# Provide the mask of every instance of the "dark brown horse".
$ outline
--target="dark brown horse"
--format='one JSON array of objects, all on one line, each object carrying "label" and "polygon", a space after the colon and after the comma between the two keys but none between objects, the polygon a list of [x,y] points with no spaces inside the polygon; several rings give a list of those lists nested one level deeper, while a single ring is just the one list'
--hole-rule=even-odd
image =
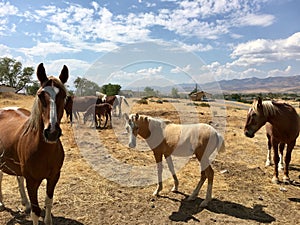
[{"label": "dark brown horse", "polygon": [[66,100],[65,109],[68,118],[68,114],[70,117],[70,122],[73,122],[73,118],[72,115],[74,115],[75,119],[79,120],[79,112],[85,112],[91,105],[101,103],[101,100],[96,96],[68,96]]},{"label": "dark brown horse", "polygon": [[[89,107],[84,114],[84,125],[88,119],[88,117],[92,115],[93,116],[96,128],[105,128],[107,124],[108,118],[109,116],[110,122],[110,127],[112,123],[111,118],[111,116],[112,106],[108,103],[104,103],[100,104],[94,104]],[[105,116],[106,119],[103,127],[101,127],[101,116]],[[99,119],[99,124],[98,122]],[[98,120],[97,118],[98,116]]]},{"label": "dark brown horse", "polygon": [[281,103],[273,101],[263,101],[259,97],[258,100],[254,100],[252,107],[248,111],[247,119],[245,127],[244,132],[247,137],[253,138],[256,132],[264,125],[268,122],[269,123],[267,131],[267,135],[269,135],[269,145],[273,147],[274,153],[274,175],[272,181],[274,183],[279,183],[278,174],[278,166],[279,160],[278,147],[279,145],[282,150],[287,143],[287,148],[285,158],[284,174],[283,178],[283,182],[288,183],[290,182],[288,167],[291,160],[291,154],[296,142],[296,140],[299,134],[300,124],[299,116],[294,108],[290,105],[285,103]]},{"label": "dark brown horse", "polygon": [[[53,203],[54,190],[60,176],[60,172],[64,159],[64,150],[60,140],[61,132],[60,123],[63,115],[66,96],[66,90],[64,86],[69,76],[68,68],[64,66],[59,77],[59,79],[51,76],[47,77],[43,64],[41,63],[37,69],[37,76],[41,86],[37,92],[31,112],[25,109],[19,108],[5,108],[0,110],[0,170],[11,175],[21,176],[25,178],[26,184],[31,206],[31,217],[34,225],[38,225],[38,220],[41,213],[38,201],[38,189],[42,181],[46,179],[47,183],[45,204],[46,208],[44,221],[47,225],[52,223],[51,210]],[[1,192],[0,194],[0,206],[3,205]],[[2,173],[0,171],[0,182],[1,184]]]},{"label": "dark brown horse", "polygon": [[67,121],[68,119],[69,117],[70,119],[71,124],[73,119],[73,117],[72,113],[73,103],[74,96],[68,96],[67,95],[65,104],[64,108],[66,113]]}]

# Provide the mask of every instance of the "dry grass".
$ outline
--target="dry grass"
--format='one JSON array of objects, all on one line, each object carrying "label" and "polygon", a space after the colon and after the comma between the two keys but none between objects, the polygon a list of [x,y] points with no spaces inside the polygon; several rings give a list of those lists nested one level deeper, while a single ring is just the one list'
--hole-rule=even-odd
[{"label": "dry grass", "polygon": [[[132,187],[125,185],[122,180],[114,182],[106,178],[95,170],[95,164],[101,164],[105,168],[104,161],[97,161],[97,157],[101,158],[106,150],[104,157],[112,157],[124,164],[145,167],[154,163],[152,152],[139,140],[138,149],[130,149],[125,146],[127,139],[122,130],[115,130],[116,127],[122,127],[122,121],[114,117],[113,129],[95,131],[87,126],[80,125],[71,127],[64,119],[62,123],[63,135],[61,139],[63,143],[66,155],[61,177],[55,191],[53,212],[54,224],[92,224],[199,224],[234,224],[300,224],[300,211],[300,154],[299,139],[293,153],[290,174],[291,179],[295,181],[293,185],[275,185],[271,183],[273,169],[264,167],[266,155],[266,138],[263,129],[259,131],[254,139],[244,138],[243,129],[247,110],[238,105],[227,105],[226,128],[225,138],[226,142],[226,152],[219,155],[214,163],[215,177],[213,192],[214,199],[207,208],[200,210],[199,206],[205,195],[205,188],[200,193],[199,198],[192,202],[183,201],[187,195],[191,193],[199,179],[199,164],[193,157],[178,173],[180,184],[178,193],[169,192],[172,186],[172,179],[167,179],[160,197],[151,197],[156,185]],[[159,104],[151,101],[148,105],[140,105],[131,101],[131,112],[138,112],[171,120],[175,122],[196,118],[203,122],[208,123],[212,121],[212,114],[219,114],[215,112],[211,112],[210,108],[200,106],[183,116],[178,114],[178,109],[174,102]],[[15,178],[5,175],[3,181],[3,191],[4,199],[7,209],[0,213],[0,224],[30,224],[29,217],[19,212],[20,200]],[[14,95],[8,96],[0,95],[0,106],[20,106],[31,109],[33,97]],[[42,184],[39,193],[40,205],[43,206],[45,184]],[[118,168],[112,168],[107,165],[108,175],[117,177]],[[179,111],[190,111],[186,103],[182,103],[183,109]],[[96,139],[100,142],[91,144],[88,138]],[[90,146],[88,152],[80,146]],[[88,153],[88,157],[83,156]]]}]

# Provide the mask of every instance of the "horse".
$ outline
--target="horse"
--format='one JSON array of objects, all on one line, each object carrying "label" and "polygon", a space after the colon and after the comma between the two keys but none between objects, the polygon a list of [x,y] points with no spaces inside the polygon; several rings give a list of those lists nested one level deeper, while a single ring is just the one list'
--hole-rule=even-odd
[{"label": "horse", "polygon": [[285,160],[283,182],[286,183],[290,183],[289,173],[288,169],[291,158],[291,154],[296,142],[296,140],[299,134],[300,124],[300,120],[298,115],[295,109],[290,105],[286,103],[282,103],[274,101],[263,101],[259,98],[253,101],[253,103],[248,112],[245,126],[244,133],[246,137],[253,138],[258,130],[268,122],[267,129],[267,135],[269,135],[269,144],[268,145],[273,147],[274,154],[273,158],[274,162],[274,172],[272,180],[273,183],[277,184],[279,183],[278,172],[278,164],[280,160],[278,152],[278,145],[282,151],[286,143],[287,146]]},{"label": "horse", "polygon": [[129,105],[125,97],[125,96],[120,95],[116,95],[108,96],[107,95],[100,92],[96,92],[96,96],[98,96],[99,100],[98,104],[99,103],[108,103],[112,105],[115,113],[116,115],[116,109],[118,106],[118,117],[120,118],[122,115],[122,110],[121,108],[123,100],[128,107]]},{"label": "horse", "polygon": [[199,183],[187,200],[195,200],[205,180],[208,179],[207,191],[205,200],[201,203],[200,207],[206,207],[212,198],[212,189],[214,176],[214,172],[211,166],[211,158],[216,148],[219,152],[225,149],[224,139],[212,126],[203,123],[191,124],[174,124],[169,121],[165,121],[161,119],[135,113],[130,115],[124,114],[126,131],[129,133],[129,147],[133,148],[136,147],[136,139],[138,135],[145,139],[148,145],[153,151],[157,167],[158,182],[157,187],[153,194],[154,196],[158,196],[163,187],[162,184],[162,157],[164,156],[166,160],[174,181],[173,192],[177,192],[179,183],[174,167],[171,155],[184,156],[190,156],[195,154],[200,163],[201,175]]},{"label": "horse", "polygon": [[[64,159],[64,150],[60,138],[62,131],[60,127],[61,118],[63,117],[65,100],[67,93],[66,89],[64,85],[67,81],[69,76],[68,68],[64,65],[58,78],[51,76],[47,77],[43,63],[37,66],[37,77],[40,83],[40,87],[34,100],[31,112],[22,108],[5,108],[0,110],[0,188],[2,179],[2,172],[12,175],[18,176],[19,187],[25,196],[24,184],[22,183],[25,177],[28,195],[29,195],[33,225],[37,225],[41,212],[38,201],[38,189],[42,181],[46,179],[47,183],[46,187],[45,212],[44,222],[48,225],[52,224],[51,210],[53,205],[54,190],[60,176],[60,172]],[[0,193],[0,206],[4,207],[1,191]]]},{"label": "horse", "polygon": [[72,114],[73,102],[74,96],[72,96],[68,95],[66,98],[64,109],[65,109],[67,119],[67,121],[69,117],[70,119],[71,124],[72,122],[72,116],[73,112]]},{"label": "horse", "polygon": [[[67,100],[65,108],[68,108],[68,111],[71,111],[75,118],[76,119],[78,120],[79,118],[79,112],[85,112],[91,105],[96,104],[102,103],[98,97],[96,96],[74,96],[70,98],[67,98]],[[72,120],[71,121],[72,123]]]},{"label": "horse", "polygon": [[[84,114],[84,125],[88,119],[88,118],[91,114],[94,118],[96,128],[101,128],[101,115],[106,117],[105,123],[103,127],[104,128],[106,127],[108,119],[109,116],[110,120],[110,127],[112,123],[111,118],[111,116],[112,106],[108,103],[104,103],[100,104],[94,104],[89,107]],[[99,125],[98,122],[97,117],[98,116],[99,121]]]}]

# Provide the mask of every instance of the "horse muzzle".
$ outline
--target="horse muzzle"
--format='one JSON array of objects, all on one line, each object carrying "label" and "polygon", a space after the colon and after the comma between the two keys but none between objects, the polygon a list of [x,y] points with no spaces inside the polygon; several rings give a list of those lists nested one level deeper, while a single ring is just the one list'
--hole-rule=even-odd
[{"label": "horse muzzle", "polygon": [[49,128],[44,129],[44,130],[43,134],[46,142],[51,143],[56,143],[60,137],[62,133],[62,132],[61,128],[57,125],[56,124],[54,128],[52,128],[50,124],[48,127]]},{"label": "horse muzzle", "polygon": [[247,130],[245,130],[244,133],[246,137],[253,138],[255,136],[254,133],[255,132],[251,132]]}]

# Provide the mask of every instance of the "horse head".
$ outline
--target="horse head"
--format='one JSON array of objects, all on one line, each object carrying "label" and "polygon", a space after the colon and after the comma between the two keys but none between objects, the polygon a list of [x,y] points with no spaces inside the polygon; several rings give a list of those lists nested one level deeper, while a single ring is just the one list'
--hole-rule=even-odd
[{"label": "horse head", "polygon": [[244,130],[244,134],[248,137],[253,138],[255,134],[267,121],[266,117],[264,113],[264,108],[263,103],[261,98],[259,97],[256,101],[255,99],[252,106],[249,110],[247,116],[247,118]]},{"label": "horse head", "polygon": [[44,128],[43,135],[46,141],[50,143],[56,143],[59,138],[61,134],[60,122],[63,115],[64,108],[66,96],[67,94],[65,89],[64,84],[67,80],[69,75],[68,68],[64,66],[59,77],[59,79],[51,76],[47,77],[43,64],[41,63],[37,69],[37,76],[40,82],[41,86],[38,91],[37,94],[39,101],[39,105],[43,126]]}]

